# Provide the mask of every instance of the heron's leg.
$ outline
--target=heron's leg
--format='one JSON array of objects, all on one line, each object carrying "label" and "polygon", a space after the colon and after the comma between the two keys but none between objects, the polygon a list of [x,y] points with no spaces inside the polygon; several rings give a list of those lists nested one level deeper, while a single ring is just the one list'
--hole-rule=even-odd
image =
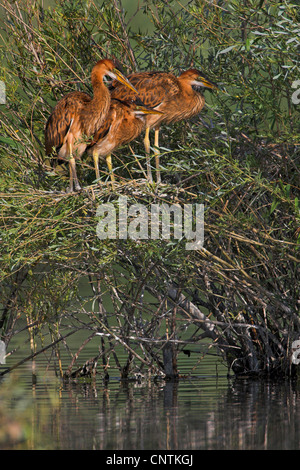
[{"label": "heron's leg", "polygon": [[100,178],[99,167],[99,156],[97,150],[94,150],[93,153],[94,168],[95,168],[96,179],[98,179]]},{"label": "heron's leg", "polygon": [[71,158],[69,161],[69,168],[70,180],[69,191],[72,192],[73,192],[74,188],[73,190],[73,172],[71,162]]},{"label": "heron's leg", "polygon": [[156,173],[157,183],[161,183],[160,166],[160,159],[159,140],[159,128],[158,128],[156,129],[155,130],[155,139],[154,143],[155,149],[155,155]]},{"label": "heron's leg", "polygon": [[71,191],[73,191],[73,183],[74,181],[76,191],[80,191],[81,190],[81,186],[80,185],[77,177],[76,166],[75,158],[72,156],[69,161],[70,171],[70,179],[72,178],[72,184],[70,180],[70,187]]},{"label": "heron's leg", "polygon": [[68,138],[67,144],[69,160],[70,183],[70,191],[73,192],[73,182],[75,185],[75,190],[79,191],[81,188],[77,176],[75,159],[72,152],[72,137]]},{"label": "heron's leg", "polygon": [[115,178],[113,173],[112,162],[111,154],[109,154],[108,156],[107,154],[106,161],[109,172],[111,178],[112,186],[113,188],[113,183],[115,182]]},{"label": "heron's leg", "polygon": [[146,127],[145,135],[144,140],[144,145],[146,153],[146,157],[147,175],[148,180],[151,184],[153,182],[151,170],[150,159],[150,141],[149,136],[150,128],[148,127]]},{"label": "heron's leg", "polygon": [[67,151],[69,162],[69,168],[70,180],[70,184],[69,188],[70,192],[73,192],[73,172],[71,160],[75,160],[74,159],[72,155],[72,145],[70,141],[71,140],[68,140],[67,145]]}]

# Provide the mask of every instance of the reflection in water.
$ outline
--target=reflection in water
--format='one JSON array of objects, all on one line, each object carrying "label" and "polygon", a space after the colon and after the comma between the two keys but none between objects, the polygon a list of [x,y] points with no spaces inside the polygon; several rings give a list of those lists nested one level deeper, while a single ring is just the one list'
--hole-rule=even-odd
[{"label": "reflection in water", "polygon": [[276,383],[268,382],[236,380],[228,389],[223,401],[219,405],[216,411],[211,414],[213,422],[218,425],[218,429],[214,429],[212,436],[219,435],[218,447],[223,448],[250,449],[299,449],[300,440],[299,431],[300,414],[299,387],[289,382]]},{"label": "reflection in water", "polygon": [[[296,384],[288,382],[274,383],[207,376],[191,380],[181,380],[177,382],[141,383],[110,381],[107,385],[99,379],[86,383],[62,383],[53,377],[38,376],[36,384],[29,384],[26,380],[26,388],[20,391],[20,377],[12,375],[0,384],[0,417],[4,409],[11,414],[11,419],[18,420],[19,426],[23,427],[23,440],[15,444],[0,442],[1,448],[29,449],[57,449],[140,450],[144,449],[157,450],[236,449],[298,449],[300,444],[299,429],[300,416],[299,401],[299,392]],[[16,389],[12,388],[13,382],[18,385]]]}]

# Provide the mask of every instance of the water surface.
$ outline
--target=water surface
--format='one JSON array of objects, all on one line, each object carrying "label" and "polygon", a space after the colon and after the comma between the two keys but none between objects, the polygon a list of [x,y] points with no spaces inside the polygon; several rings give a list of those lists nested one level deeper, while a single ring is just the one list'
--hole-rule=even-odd
[{"label": "water surface", "polygon": [[33,380],[31,364],[27,364],[5,376],[0,383],[0,422],[10,422],[16,434],[1,440],[1,447],[14,449],[85,450],[197,450],[299,449],[300,439],[299,428],[300,424],[299,386],[290,382],[275,383],[257,380],[228,378],[224,368],[213,355],[204,359],[201,374],[180,380],[176,383],[162,381],[121,382],[117,375],[105,383],[101,374],[96,375],[95,380],[89,381],[64,383],[56,377],[52,369],[45,372],[45,365],[37,363]]}]

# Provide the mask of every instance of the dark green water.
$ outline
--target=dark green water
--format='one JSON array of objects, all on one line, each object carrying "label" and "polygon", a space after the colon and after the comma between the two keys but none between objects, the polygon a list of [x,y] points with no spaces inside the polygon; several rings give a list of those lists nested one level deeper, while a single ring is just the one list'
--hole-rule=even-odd
[{"label": "dark green water", "polygon": [[[124,383],[111,373],[109,381],[106,385],[98,374],[94,382],[69,383],[64,384],[57,378],[52,370],[45,371],[45,363],[35,363],[36,383],[32,383],[32,367],[27,364],[5,376],[0,383],[0,449],[91,450],[181,450],[228,449],[300,449],[300,411],[299,386],[287,382],[275,383],[227,378],[225,370],[214,356],[207,356],[200,367],[200,374],[192,379],[182,379],[177,383],[154,382]],[[3,423],[10,424],[8,435],[3,439]],[[188,358],[181,363],[181,370],[188,369]]]}]

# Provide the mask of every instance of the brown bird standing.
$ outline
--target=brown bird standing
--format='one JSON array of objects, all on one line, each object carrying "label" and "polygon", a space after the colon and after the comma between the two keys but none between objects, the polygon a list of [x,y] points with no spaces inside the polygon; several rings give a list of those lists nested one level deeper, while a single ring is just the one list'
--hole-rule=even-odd
[{"label": "brown bird standing", "polygon": [[[149,155],[150,153],[150,147],[149,132],[151,128],[155,128],[155,141],[154,139],[157,182],[160,183],[161,179],[159,165],[159,132],[161,124],[175,122],[188,119],[200,113],[205,103],[205,99],[199,91],[201,87],[213,89],[218,88],[216,84],[209,80],[201,71],[195,69],[191,69],[183,72],[177,77],[170,73],[162,72],[141,72],[128,75],[128,79],[139,92],[139,96],[145,105],[163,112],[163,115],[149,115],[146,119],[146,128],[144,142],[147,158],[147,172],[148,180],[152,183],[152,178]],[[132,92],[114,80],[110,88],[112,97],[122,100],[127,100],[133,97]]]},{"label": "brown bird standing", "polygon": [[88,144],[87,139],[93,136],[103,123],[110,109],[111,97],[110,93],[103,81],[104,76],[107,75],[125,85],[136,97],[137,91],[120,71],[116,69],[114,64],[110,59],[105,59],[97,62],[93,68],[91,74],[91,80],[93,91],[93,98],[86,93],[77,91],[69,93],[60,100],[55,107],[46,124],[45,131],[45,145],[46,155],[55,154],[57,159],[62,160],[69,161],[70,177],[70,191],[73,191],[73,183],[74,181],[76,191],[81,189],[77,177],[75,159],[80,157],[84,152]]},{"label": "brown bird standing", "polygon": [[106,162],[108,167],[112,183],[114,180],[114,176],[112,170],[111,153],[119,147],[127,144],[136,138],[142,131],[145,127],[145,117],[151,115],[159,115],[163,114],[159,111],[148,108],[138,101],[121,101],[116,99],[112,99],[110,108],[107,116],[103,124],[94,135],[93,142],[87,146],[87,154],[93,156],[96,178],[100,178],[98,163],[99,158],[106,158]]}]

